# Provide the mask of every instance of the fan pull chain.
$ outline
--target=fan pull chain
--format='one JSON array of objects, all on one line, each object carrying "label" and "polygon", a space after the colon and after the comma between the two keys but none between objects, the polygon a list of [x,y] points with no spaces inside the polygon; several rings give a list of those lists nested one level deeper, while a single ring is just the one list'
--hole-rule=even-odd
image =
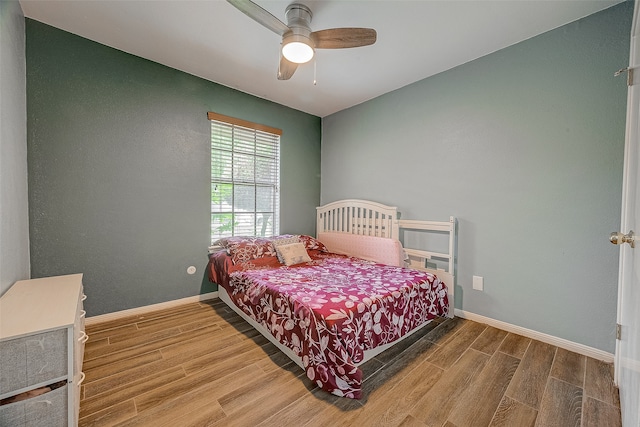
[{"label": "fan pull chain", "polygon": [[316,66],[317,62],[314,56],[314,74],[313,85],[316,86],[317,84],[317,77],[316,79],[317,73],[317,68]]},{"label": "fan pull chain", "polygon": [[279,79],[281,75],[281,70],[280,65],[282,57],[282,55],[281,48],[279,49],[278,58],[278,68],[277,75]]}]

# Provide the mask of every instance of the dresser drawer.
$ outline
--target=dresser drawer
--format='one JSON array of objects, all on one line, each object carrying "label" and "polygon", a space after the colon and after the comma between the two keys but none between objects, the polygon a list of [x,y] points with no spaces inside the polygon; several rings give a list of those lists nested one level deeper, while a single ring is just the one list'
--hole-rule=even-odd
[{"label": "dresser drawer", "polygon": [[56,330],[6,341],[0,342],[0,357],[2,361],[0,369],[0,395],[31,386],[37,384],[46,383],[58,378],[67,377],[68,369],[68,355],[67,328]]},{"label": "dresser drawer", "polygon": [[0,406],[0,426],[23,427],[62,427],[68,425],[68,388],[68,384],[44,394],[10,404]]}]

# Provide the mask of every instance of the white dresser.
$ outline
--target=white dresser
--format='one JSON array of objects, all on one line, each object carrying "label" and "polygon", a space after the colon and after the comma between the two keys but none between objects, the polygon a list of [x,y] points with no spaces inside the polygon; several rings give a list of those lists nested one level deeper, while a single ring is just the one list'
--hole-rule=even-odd
[{"label": "white dresser", "polygon": [[82,274],[69,275],[27,280],[16,282],[0,299],[0,402],[5,401],[0,406],[0,426],[22,427],[41,426],[52,427],[77,425],[80,397],[80,385],[84,378],[82,367],[84,344],[88,337],[84,331],[84,318],[83,301],[86,297],[83,292]]}]

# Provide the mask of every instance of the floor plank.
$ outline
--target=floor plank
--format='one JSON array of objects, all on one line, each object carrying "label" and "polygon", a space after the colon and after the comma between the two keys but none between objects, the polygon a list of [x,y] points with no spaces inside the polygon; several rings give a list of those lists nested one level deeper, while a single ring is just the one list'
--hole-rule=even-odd
[{"label": "floor plank", "polygon": [[534,426],[537,417],[538,411],[526,405],[516,401],[506,396],[504,396],[498,407],[492,420],[491,419],[490,427],[530,427]]},{"label": "floor plank", "polygon": [[85,360],[88,362],[98,359],[109,353],[115,353],[123,351],[128,351],[135,347],[138,347],[158,341],[164,340],[165,338],[174,337],[180,334],[179,328],[175,327],[176,328],[163,329],[149,334],[138,331],[133,333],[125,339],[118,340],[115,342],[110,337],[109,342],[109,347],[101,346],[95,349],[91,347],[85,349]]},{"label": "floor plank", "polygon": [[432,354],[427,357],[427,360],[433,364],[443,369],[447,369],[453,365],[455,361],[459,359],[464,352],[477,338],[486,328],[486,325],[473,322],[469,322],[457,332],[454,337]]},{"label": "floor plank", "polygon": [[584,387],[584,378],[586,366],[586,357],[570,351],[560,348],[558,348],[555,359],[553,363],[550,375],[561,380],[568,382],[579,387]]},{"label": "floor plank", "polygon": [[233,380],[227,376],[212,382],[209,382],[194,388],[185,393],[168,396],[166,400],[160,404],[149,407],[145,411],[140,411],[133,417],[121,424],[125,426],[142,425],[150,426],[158,424],[174,422],[188,413],[194,411],[207,404],[220,406],[217,400],[221,395],[225,395],[231,393],[239,388],[242,382],[254,379],[260,374],[255,367],[252,366],[239,370],[233,373]]},{"label": "floor plank", "polygon": [[446,376],[442,376],[438,382],[423,396],[410,413],[413,417],[427,425],[440,427],[445,423],[449,415],[455,404],[459,401],[460,397],[476,375],[483,369],[490,356],[472,349],[467,349],[460,359],[449,369]]},{"label": "floor plank", "polygon": [[425,424],[419,421],[409,414],[398,427],[426,427]]},{"label": "floor plank", "polygon": [[362,402],[367,402],[370,396],[374,393],[383,388],[392,388],[395,384],[403,379],[407,375],[430,354],[437,350],[439,346],[428,340],[428,334],[424,339],[417,342],[408,348],[395,359],[384,365],[384,369],[379,369],[375,374],[371,376],[362,385],[363,394]]},{"label": "floor plank", "polygon": [[543,397],[539,411],[540,413],[536,421],[536,427],[542,427],[571,426],[580,427],[582,416],[582,407],[583,389],[574,385],[552,377],[549,377],[546,391]]},{"label": "floor plank", "polygon": [[112,370],[117,373],[109,376],[92,379],[91,381],[85,380],[84,389],[86,398],[91,397],[99,394],[108,392],[116,388],[132,386],[137,381],[142,378],[147,378],[155,376],[175,366],[175,364],[169,361],[159,359],[159,360],[129,369],[125,368],[127,365],[126,361],[117,360]]},{"label": "floor plank", "polygon": [[[94,329],[96,327],[86,327],[87,333],[88,335],[90,332],[91,341],[92,343],[103,339],[119,337],[120,336],[126,336],[131,333],[137,331],[138,329],[135,323],[128,323],[115,328]],[[85,348],[89,346],[89,342],[87,342]]]},{"label": "floor plank", "polygon": [[[353,420],[360,412],[364,410],[361,402],[351,399],[346,399],[335,396],[327,401],[332,404],[324,405],[322,410],[318,412],[315,416],[309,418],[306,423],[301,424],[304,427],[349,427],[354,426]],[[315,389],[313,393],[319,396],[326,393],[319,389]],[[280,427],[280,424],[273,425]]]},{"label": "floor plank", "polygon": [[599,400],[614,406],[620,407],[619,393],[617,389],[614,385],[613,378],[613,366],[604,362],[591,358],[587,358],[586,366],[587,366],[585,378],[585,392],[587,396],[592,397]]},{"label": "floor plank", "polygon": [[518,401],[526,404],[538,410],[547,383],[547,379],[557,348],[548,344],[533,340],[530,344],[506,392],[506,395]]},{"label": "floor plank", "polygon": [[582,427],[621,427],[622,425],[619,408],[617,407],[587,396],[584,400],[582,413],[583,417],[583,422]]},{"label": "floor plank", "polygon": [[529,345],[530,345],[531,339],[525,337],[517,334],[508,333],[498,350],[520,359],[523,357]]},{"label": "floor plank", "polygon": [[279,425],[284,426],[298,426],[302,425],[315,417],[328,407],[335,405],[335,402],[341,398],[324,392],[316,388],[285,407],[281,410],[273,414],[258,425],[263,426]]},{"label": "floor plank", "polygon": [[505,331],[489,326],[482,333],[473,343],[470,347],[487,354],[492,355],[498,350],[508,333]]},{"label": "floor plank", "polygon": [[173,427],[177,426],[184,427],[207,427],[222,419],[226,419],[226,415],[220,406],[209,402],[208,401],[205,405],[174,420],[173,420],[161,427]]},{"label": "floor plank", "polygon": [[120,422],[131,418],[136,415],[136,409],[132,398],[127,400],[123,401],[107,407],[82,418],[81,421],[81,425],[87,427],[95,427],[112,426],[116,425]]},{"label": "floor plank", "polygon": [[[138,345],[134,345],[127,348],[118,348],[117,351],[111,351],[108,346],[104,348],[104,353],[98,354],[92,354],[86,358],[83,365],[84,369],[89,369],[105,365],[117,361],[121,361],[156,350],[167,347],[173,344],[180,344],[185,338],[182,334],[166,337],[151,341],[146,340]],[[210,328],[206,328],[195,331],[189,336],[195,339],[216,331],[221,328],[213,326]]]},{"label": "floor plank", "polygon": [[460,397],[448,420],[458,426],[488,426],[521,360],[503,353],[499,352],[493,355],[484,368]]},{"label": "floor plank", "polygon": [[151,391],[185,377],[184,369],[178,366],[157,373],[158,375],[151,377],[143,377],[119,387],[112,388],[105,392],[88,398],[84,398],[80,410],[80,418],[84,417],[105,407],[115,405],[119,402],[133,399],[137,396]]},{"label": "floor plank", "polygon": [[142,314],[128,316],[124,316],[114,320],[104,321],[99,323],[87,322],[85,329],[88,335],[92,335],[97,330],[104,331],[118,328],[124,325],[130,325],[142,321],[156,319],[160,319],[169,316],[174,316],[180,313],[189,312],[202,308],[200,304],[196,303],[188,303],[165,309],[156,310]]},{"label": "floor plank", "polygon": [[[400,424],[409,414],[411,409],[415,407],[420,400],[438,381],[442,376],[443,370],[428,362],[424,361],[412,370],[391,388],[383,387],[379,393],[372,393],[367,402],[368,409],[363,411],[353,420],[354,425],[367,426],[391,426]],[[394,401],[394,405],[387,405],[389,401]]]},{"label": "floor plank", "polygon": [[159,361],[163,359],[161,352],[157,350],[149,352],[120,361],[117,363],[109,363],[93,368],[88,367],[85,363],[84,370],[86,376],[85,380],[86,384],[92,381],[106,378],[119,372],[126,371],[147,365],[153,362]]},{"label": "floor plank", "polygon": [[433,331],[429,332],[429,340],[439,345],[445,345],[447,341],[454,337],[457,332],[466,325],[470,321],[460,318],[457,317],[453,318],[448,318],[436,327]]},{"label": "floor plank", "polygon": [[[283,376],[282,373],[275,372],[266,376],[271,379],[253,385],[250,392],[244,394],[245,399],[238,399],[239,393],[234,392],[219,399],[220,403],[228,418],[220,421],[213,425],[228,426],[230,420],[239,425],[254,426],[273,414],[277,413],[313,389],[315,385],[300,371],[298,376],[294,374]],[[279,393],[273,393],[273,387],[278,387]],[[240,389],[246,391],[248,389]]]}]

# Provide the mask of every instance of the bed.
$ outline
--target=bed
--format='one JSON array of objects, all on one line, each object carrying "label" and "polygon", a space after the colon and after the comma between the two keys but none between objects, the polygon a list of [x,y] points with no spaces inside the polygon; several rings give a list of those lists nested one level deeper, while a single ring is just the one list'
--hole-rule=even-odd
[{"label": "bed", "polygon": [[[278,347],[305,371],[308,377],[324,390],[339,396],[361,398],[362,373],[358,366],[423,327],[438,316],[453,316],[454,265],[456,220],[451,216],[448,222],[400,220],[397,208],[363,200],[342,200],[317,208],[317,236],[287,235],[268,237],[233,237],[219,240],[210,250],[209,279],[219,285],[219,297],[230,307]],[[405,247],[401,240],[425,242],[414,235],[435,233],[446,239],[446,251],[437,251]]]}]

